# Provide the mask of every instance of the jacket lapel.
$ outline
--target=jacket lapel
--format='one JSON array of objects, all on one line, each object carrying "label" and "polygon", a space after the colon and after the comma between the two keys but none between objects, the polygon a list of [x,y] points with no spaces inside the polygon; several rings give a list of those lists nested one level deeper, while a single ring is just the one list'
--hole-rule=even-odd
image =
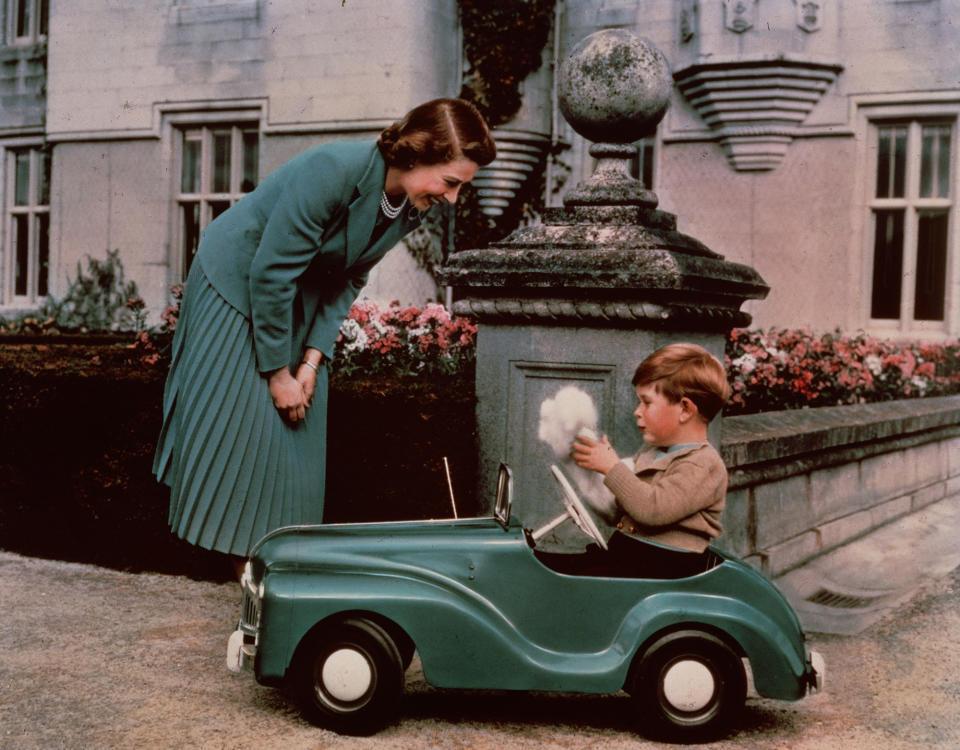
[{"label": "jacket lapel", "polygon": [[366,171],[357,188],[357,196],[349,206],[346,233],[346,267],[349,268],[362,260],[366,262],[369,258],[381,256],[396,245],[404,236],[421,224],[420,212],[408,205],[404,208],[402,216],[391,223],[383,234],[371,248],[369,245],[374,227],[379,215],[380,201],[386,174],[386,165],[376,148]]},{"label": "jacket lapel", "polygon": [[349,205],[346,232],[346,268],[354,265],[368,244],[375,224],[386,173],[386,165],[379,153],[375,145],[367,168],[357,187],[357,196]]}]

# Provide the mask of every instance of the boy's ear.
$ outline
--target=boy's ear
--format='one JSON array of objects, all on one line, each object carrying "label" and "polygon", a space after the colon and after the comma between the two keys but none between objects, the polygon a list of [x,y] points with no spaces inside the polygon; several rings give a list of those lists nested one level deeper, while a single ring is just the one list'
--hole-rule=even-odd
[{"label": "boy's ear", "polygon": [[681,397],[680,402],[681,407],[680,420],[682,422],[686,422],[693,418],[699,417],[699,410],[694,402],[689,397]]}]

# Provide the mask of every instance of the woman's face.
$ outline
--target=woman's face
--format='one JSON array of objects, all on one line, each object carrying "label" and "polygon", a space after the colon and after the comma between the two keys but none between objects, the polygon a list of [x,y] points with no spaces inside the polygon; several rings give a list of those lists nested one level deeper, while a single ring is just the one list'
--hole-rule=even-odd
[{"label": "woman's face", "polygon": [[399,185],[405,193],[414,207],[421,211],[425,211],[437,203],[455,203],[461,187],[472,179],[478,167],[476,163],[462,156],[450,162],[432,165],[416,165],[412,169],[401,171],[398,176]]}]

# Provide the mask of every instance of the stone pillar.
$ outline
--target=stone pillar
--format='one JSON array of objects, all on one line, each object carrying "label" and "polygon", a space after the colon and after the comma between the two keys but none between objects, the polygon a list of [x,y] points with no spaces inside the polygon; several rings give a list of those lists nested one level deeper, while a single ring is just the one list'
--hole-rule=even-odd
[{"label": "stone pillar", "polygon": [[[622,456],[636,451],[642,442],[632,415],[637,400],[630,380],[638,363],[658,347],[677,340],[700,344],[722,359],[726,334],[731,328],[749,325],[750,316],[739,309],[746,299],[764,298],[769,288],[751,267],[728,262],[695,239],[676,231],[676,215],[657,210],[658,197],[629,175],[629,164],[635,148],[629,144],[654,132],[669,103],[673,80],[663,55],[647,41],[623,29],[607,29],[587,36],[560,65],[558,84],[561,111],[576,131],[594,142],[590,153],[599,161],[594,175],[566,196],[563,208],[547,209],[540,225],[523,227],[491,247],[454,253],[441,272],[443,281],[456,289],[455,313],[473,316],[479,323],[476,382],[481,460],[481,505],[492,502],[497,465],[504,460],[515,470],[516,512],[526,526],[534,529],[562,512],[561,500],[548,466],[556,459],[537,435],[540,403],[566,385],[576,384],[592,396],[600,414],[599,424]],[[548,541],[565,548],[583,546],[587,539],[567,523]]]}]

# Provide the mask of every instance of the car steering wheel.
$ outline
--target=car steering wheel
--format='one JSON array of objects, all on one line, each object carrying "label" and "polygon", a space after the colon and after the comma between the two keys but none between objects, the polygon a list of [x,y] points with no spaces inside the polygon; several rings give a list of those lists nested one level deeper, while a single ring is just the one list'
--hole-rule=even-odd
[{"label": "car steering wheel", "polygon": [[557,465],[553,464],[551,470],[563,493],[565,506],[569,516],[583,532],[593,539],[603,550],[607,550],[607,543],[597,526],[569,481]]}]

